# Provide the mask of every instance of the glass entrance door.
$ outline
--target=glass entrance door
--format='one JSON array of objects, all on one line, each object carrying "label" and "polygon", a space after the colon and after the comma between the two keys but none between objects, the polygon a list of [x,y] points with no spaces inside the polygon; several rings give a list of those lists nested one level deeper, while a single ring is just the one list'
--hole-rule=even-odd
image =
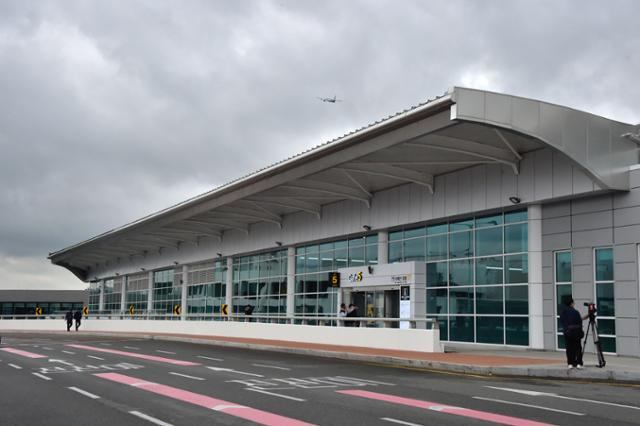
[{"label": "glass entrance door", "polygon": [[[399,300],[398,290],[376,290],[374,291],[363,291],[351,292],[351,302],[358,307],[358,317],[379,318],[398,318]],[[371,321],[366,323],[368,327],[384,327],[383,321]],[[397,327],[397,324],[390,326]]]}]

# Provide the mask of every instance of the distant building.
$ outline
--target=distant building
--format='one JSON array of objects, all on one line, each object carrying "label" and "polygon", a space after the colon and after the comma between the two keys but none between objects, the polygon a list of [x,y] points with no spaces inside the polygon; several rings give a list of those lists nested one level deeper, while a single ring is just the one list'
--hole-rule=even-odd
[{"label": "distant building", "polygon": [[37,306],[42,308],[42,315],[54,314],[67,311],[71,309],[75,310],[80,309],[88,304],[88,290],[0,290],[0,316],[23,315],[35,315]]},{"label": "distant building", "polygon": [[[90,309],[99,310],[147,312],[185,319],[212,318],[224,303],[240,314],[247,305],[254,306],[253,318],[264,316],[314,319],[336,315],[341,302],[359,305],[359,316],[431,318],[439,322],[442,341],[461,344],[515,346],[555,350],[563,347],[562,331],[557,326],[563,296],[572,295],[581,311],[583,302],[594,301],[598,304],[601,339],[606,351],[626,355],[640,354],[638,263],[640,236],[640,170],[637,144],[623,135],[637,132],[634,126],[566,107],[518,97],[455,87],[442,96],[389,117],[167,209],[51,254],[48,258],[91,285]],[[189,152],[176,153],[175,166],[189,175]],[[210,163],[213,169],[217,163],[235,161],[222,151]]]}]

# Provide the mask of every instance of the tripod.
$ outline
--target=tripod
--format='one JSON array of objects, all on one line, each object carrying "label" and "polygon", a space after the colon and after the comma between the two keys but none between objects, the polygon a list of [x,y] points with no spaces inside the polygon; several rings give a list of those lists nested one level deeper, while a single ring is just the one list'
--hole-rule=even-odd
[{"label": "tripod", "polygon": [[599,340],[597,325],[595,319],[595,315],[589,315],[589,322],[585,336],[582,352],[584,357],[586,346],[590,330],[592,335],[596,353],[598,361],[598,367],[603,368],[606,364],[602,350],[601,343]]}]

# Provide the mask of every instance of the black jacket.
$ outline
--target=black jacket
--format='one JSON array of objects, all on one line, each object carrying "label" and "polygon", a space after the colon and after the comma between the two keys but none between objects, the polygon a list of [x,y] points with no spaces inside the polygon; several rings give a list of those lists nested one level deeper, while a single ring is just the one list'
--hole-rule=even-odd
[{"label": "black jacket", "polygon": [[73,316],[74,319],[78,321],[80,321],[82,319],[82,315],[80,311],[76,311]]},{"label": "black jacket", "polygon": [[68,321],[72,321],[73,319],[73,315],[71,311],[68,311],[65,316],[65,319]]}]

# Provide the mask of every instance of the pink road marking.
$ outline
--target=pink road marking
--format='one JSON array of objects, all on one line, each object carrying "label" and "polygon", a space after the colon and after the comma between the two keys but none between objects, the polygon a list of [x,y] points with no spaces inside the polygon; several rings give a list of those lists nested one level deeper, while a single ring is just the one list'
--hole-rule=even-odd
[{"label": "pink road marking", "polygon": [[548,424],[524,419],[475,410],[459,407],[445,405],[432,402],[373,392],[358,390],[335,391],[344,394],[377,400],[435,411],[502,424],[516,426],[548,426]]},{"label": "pink road marking", "polygon": [[42,358],[48,358],[47,356],[30,352],[13,348],[2,348],[0,350],[18,355],[29,358],[35,358],[33,359]]},{"label": "pink road marking", "polygon": [[311,424],[291,418],[286,417],[260,410],[184,390],[116,373],[99,373],[94,376],[135,387],[154,393],[224,413],[260,424],[271,426],[311,426]]},{"label": "pink road marking", "polygon": [[76,344],[69,344],[65,346],[73,347],[79,349],[83,349],[106,353],[114,354],[136,358],[154,361],[167,363],[176,365],[187,366],[196,366],[202,364],[193,362],[177,360],[168,358],[150,355],[147,355],[136,353],[116,350],[98,347],[89,346]]}]

